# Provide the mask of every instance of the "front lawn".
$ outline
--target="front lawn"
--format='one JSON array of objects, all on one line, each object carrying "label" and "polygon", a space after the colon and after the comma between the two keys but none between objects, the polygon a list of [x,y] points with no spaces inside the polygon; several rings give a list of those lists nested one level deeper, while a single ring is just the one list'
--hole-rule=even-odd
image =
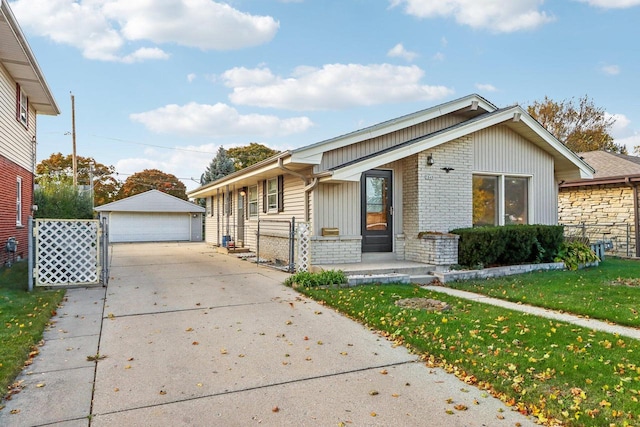
[{"label": "front lawn", "polygon": [[49,291],[41,289],[36,289],[32,292],[27,292],[28,262],[20,262],[15,264],[10,268],[0,268],[0,398],[5,395],[7,390],[30,357],[31,351],[38,351],[34,347],[42,338],[44,329],[51,316],[55,313],[57,307],[64,295],[64,291]]},{"label": "front lawn", "polygon": [[[640,341],[590,330],[565,323],[457,298],[410,285],[371,285],[351,288],[297,288],[303,293],[372,328],[423,357],[429,366],[440,366],[459,377],[465,383],[476,386],[496,396],[514,409],[537,418],[540,423],[548,425],[593,426],[615,426],[636,425],[640,424]],[[448,303],[451,307],[449,311],[434,312],[397,306],[394,302],[406,298],[432,298]],[[568,277],[573,273],[563,272]]]},{"label": "front lawn", "polygon": [[547,271],[483,280],[458,281],[446,283],[447,287],[470,291],[510,301],[554,309],[628,326],[640,328],[640,261],[615,258],[607,258],[598,266],[575,271]]}]

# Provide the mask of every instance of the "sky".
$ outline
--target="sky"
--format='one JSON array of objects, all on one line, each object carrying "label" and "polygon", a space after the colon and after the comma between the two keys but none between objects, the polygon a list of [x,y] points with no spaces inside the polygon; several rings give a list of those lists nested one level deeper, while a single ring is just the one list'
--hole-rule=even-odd
[{"label": "sky", "polygon": [[230,0],[225,3],[211,0],[16,0],[8,2],[25,35],[61,110],[61,115],[37,117],[38,162],[55,153],[72,154],[72,93],[75,103],[76,155],[94,158],[97,162],[114,166],[121,181],[134,173],[153,168],[179,177],[190,191],[199,186],[199,178],[221,145],[226,149],[255,142],[283,151],[315,143],[477,92],[499,108],[517,104],[525,106],[548,97],[558,102],[587,96],[617,120],[612,130],[616,143],[627,145],[630,155],[640,142],[640,45],[640,0]]}]

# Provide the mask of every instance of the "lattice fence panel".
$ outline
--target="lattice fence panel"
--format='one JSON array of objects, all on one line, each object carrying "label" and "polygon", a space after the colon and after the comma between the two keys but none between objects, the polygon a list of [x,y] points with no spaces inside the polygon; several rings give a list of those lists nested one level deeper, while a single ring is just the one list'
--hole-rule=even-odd
[{"label": "lattice fence panel", "polygon": [[297,223],[297,239],[298,245],[296,269],[297,272],[308,271],[310,260],[310,229],[309,224],[305,223]]},{"label": "lattice fence panel", "polygon": [[99,256],[99,220],[36,220],[36,261],[36,286],[43,286],[97,284],[100,280],[98,256]]}]

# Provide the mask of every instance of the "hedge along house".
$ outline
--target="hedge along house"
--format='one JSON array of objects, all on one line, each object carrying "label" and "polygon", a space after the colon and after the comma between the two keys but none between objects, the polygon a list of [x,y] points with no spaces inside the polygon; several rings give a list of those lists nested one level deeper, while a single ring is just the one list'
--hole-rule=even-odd
[{"label": "hedge along house", "polygon": [[640,214],[639,210],[640,198],[640,157],[600,151],[577,153],[595,169],[594,178],[589,180],[568,180],[561,182],[559,192],[559,222],[565,226],[565,234],[588,239],[590,243],[604,242],[606,251],[614,255],[640,257],[640,247],[637,243],[640,231]]},{"label": "hedge along house", "polygon": [[[6,1],[0,0],[0,267],[9,259],[27,256],[28,242],[28,218],[33,212],[34,200],[33,195],[36,158],[36,133],[37,115],[42,114],[55,116],[60,114],[59,108],[29,45]],[[10,239],[17,242],[16,251],[8,252],[6,245]]]},{"label": "hedge along house", "polygon": [[[446,233],[455,228],[486,224],[526,223],[557,224],[558,202],[558,183],[563,180],[590,178],[594,170],[557,140],[519,106],[500,109],[478,95],[472,95],[341,136],[285,152],[191,191],[189,197],[206,199],[206,242],[221,245],[223,235],[236,229],[235,238],[255,250],[258,221],[295,218],[310,225],[310,264],[317,265],[356,263],[376,259],[416,261],[434,265],[457,264],[457,238]],[[273,236],[261,236],[259,256],[263,255],[263,241]]]}]

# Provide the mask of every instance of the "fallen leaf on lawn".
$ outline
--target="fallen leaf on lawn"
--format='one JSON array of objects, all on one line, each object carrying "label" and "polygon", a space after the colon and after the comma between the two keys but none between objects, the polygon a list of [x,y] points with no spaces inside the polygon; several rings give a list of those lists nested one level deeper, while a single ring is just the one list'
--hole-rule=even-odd
[{"label": "fallen leaf on lawn", "polygon": [[448,409],[444,412],[450,415],[454,414],[454,411],[453,411],[449,409]]},{"label": "fallen leaf on lawn", "polygon": [[455,405],[454,408],[455,409],[459,411],[465,411],[469,408],[467,406],[462,404],[457,404],[459,405]]},{"label": "fallen leaf on lawn", "polygon": [[446,403],[449,404],[453,403],[453,399],[452,398],[448,398],[447,400],[446,398]]}]

